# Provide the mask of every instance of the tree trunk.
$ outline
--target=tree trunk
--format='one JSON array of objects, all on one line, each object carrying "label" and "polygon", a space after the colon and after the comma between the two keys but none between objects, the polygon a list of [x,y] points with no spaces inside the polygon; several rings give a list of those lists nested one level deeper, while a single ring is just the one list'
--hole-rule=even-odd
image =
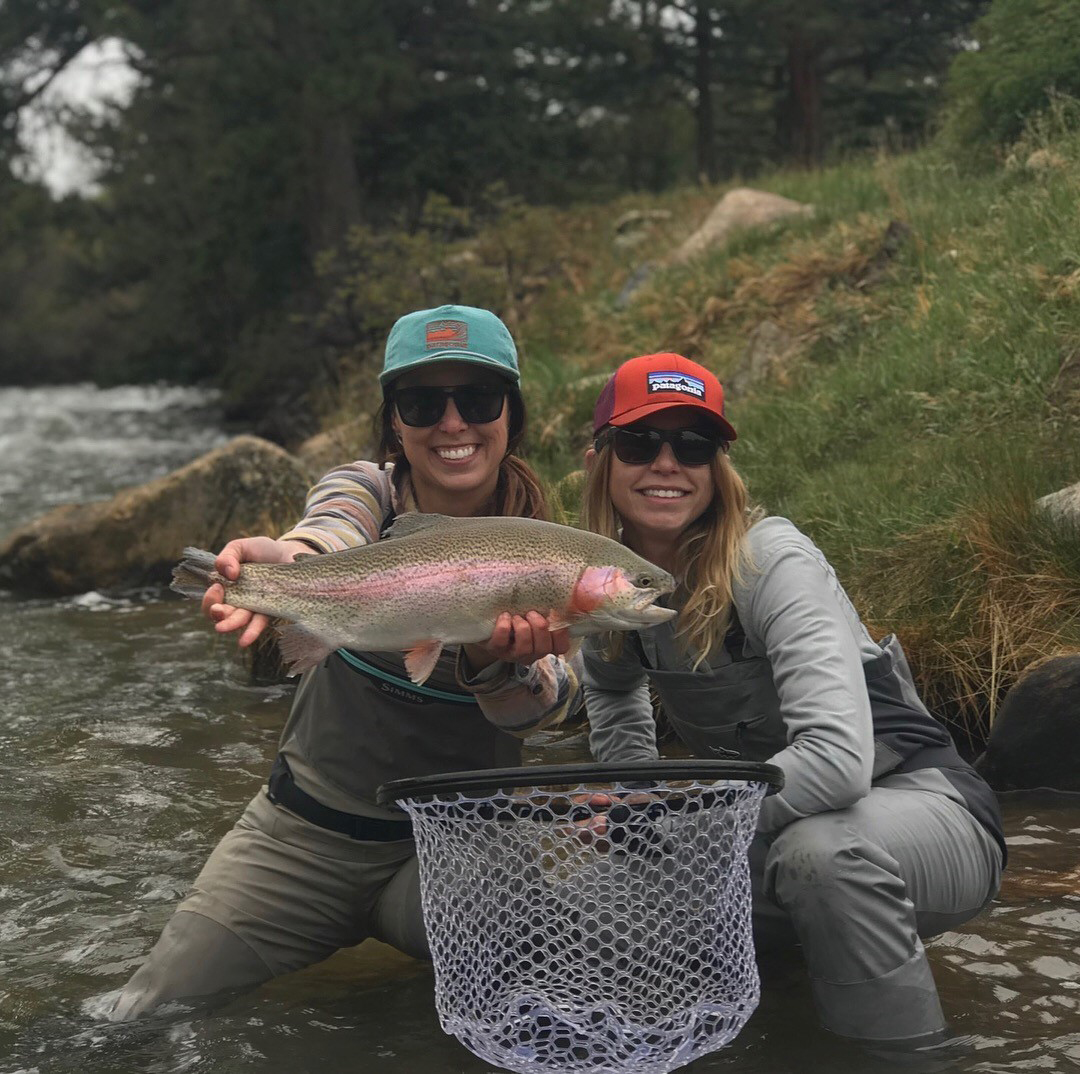
[{"label": "tree trunk", "polygon": [[362,194],[354,143],[355,130],[347,108],[335,108],[312,83],[324,65],[324,35],[333,25],[328,15],[325,25],[321,23],[316,9],[285,4],[277,6],[275,25],[278,47],[296,76],[298,104],[299,139],[305,148],[302,164],[304,179],[304,225],[307,253],[312,263],[321,251],[342,247],[349,228],[360,220]]},{"label": "tree trunk", "polygon": [[699,0],[696,10],[695,23],[695,85],[697,93],[696,111],[696,160],[698,181],[703,184],[716,181],[717,175],[712,90],[712,9],[707,0]]},{"label": "tree trunk", "polygon": [[791,157],[808,168],[820,164],[822,148],[822,78],[819,66],[821,47],[800,31],[796,31],[788,41],[786,68],[787,72],[788,90],[784,128],[787,134],[788,150]]},{"label": "tree trunk", "polygon": [[316,256],[320,251],[341,246],[350,227],[359,221],[361,205],[360,183],[355,158],[352,127],[344,116],[323,116],[313,123],[309,202],[307,217],[308,243],[311,256]]}]

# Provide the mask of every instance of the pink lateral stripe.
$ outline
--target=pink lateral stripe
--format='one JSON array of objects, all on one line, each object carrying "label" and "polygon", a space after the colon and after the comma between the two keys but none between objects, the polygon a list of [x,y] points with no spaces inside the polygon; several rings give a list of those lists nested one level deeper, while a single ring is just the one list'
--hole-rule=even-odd
[{"label": "pink lateral stripe", "polygon": [[[324,585],[304,587],[301,591],[302,595],[371,602],[386,601],[406,595],[416,596],[432,592],[443,593],[467,584],[480,589],[498,584],[512,585],[522,579],[523,565],[519,562],[478,560],[449,564],[403,564],[352,581],[328,579]],[[570,582],[569,572],[560,564],[538,564],[542,570],[546,565],[551,573],[564,573],[565,581]],[[529,573],[535,578],[535,568]]]}]

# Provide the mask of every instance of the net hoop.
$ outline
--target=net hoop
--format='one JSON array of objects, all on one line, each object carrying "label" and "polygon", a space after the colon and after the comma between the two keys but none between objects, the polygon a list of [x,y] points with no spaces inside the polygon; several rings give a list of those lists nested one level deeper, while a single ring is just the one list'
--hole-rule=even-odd
[{"label": "net hoop", "polygon": [[498,792],[510,793],[521,787],[579,787],[593,783],[633,785],[684,780],[692,780],[704,783],[716,781],[743,781],[763,784],[768,795],[779,791],[784,786],[784,774],[778,766],[764,763],[727,760],[665,759],[604,764],[588,763],[531,766],[446,773],[395,780],[379,786],[376,799],[381,806],[404,800],[426,800],[449,794],[471,795]]}]

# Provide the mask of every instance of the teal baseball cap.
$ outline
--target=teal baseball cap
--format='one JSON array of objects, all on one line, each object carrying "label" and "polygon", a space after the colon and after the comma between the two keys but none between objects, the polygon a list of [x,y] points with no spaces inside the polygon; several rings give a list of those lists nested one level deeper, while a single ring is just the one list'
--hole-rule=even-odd
[{"label": "teal baseball cap", "polygon": [[431,362],[451,360],[477,364],[498,373],[516,385],[520,380],[516,347],[508,329],[500,318],[488,310],[467,306],[448,304],[436,308],[412,312],[399,318],[390,331],[387,341],[383,367],[378,380],[384,388],[393,380],[404,373]]}]

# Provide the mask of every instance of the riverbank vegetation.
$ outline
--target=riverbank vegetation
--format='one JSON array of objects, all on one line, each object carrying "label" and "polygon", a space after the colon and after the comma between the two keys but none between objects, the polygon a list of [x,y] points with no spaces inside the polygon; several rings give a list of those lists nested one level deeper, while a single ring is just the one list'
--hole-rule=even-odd
[{"label": "riverbank vegetation", "polygon": [[[213,34],[193,0],[161,20],[128,5],[111,31],[126,38],[142,81],[130,104],[80,128],[104,163],[97,198],[49,203],[38,186],[11,178],[1,218],[0,281],[10,315],[0,325],[0,358],[6,379],[218,378],[240,422],[291,447],[317,429],[348,425],[375,408],[377,355],[393,318],[408,309],[457,300],[498,309],[519,341],[530,409],[529,456],[544,476],[560,517],[573,521],[592,404],[610,368],[634,353],[675,349],[711,366],[731,388],[729,412],[741,435],[732,455],[758,500],[807,529],[833,561],[868,622],[900,633],[928,698],[977,744],[1005,691],[1029,662],[1080,644],[1080,541],[1036,509],[1035,500],[1080,478],[1080,75],[1073,5],[1062,0],[792,5],[776,0],[691,3],[447,4],[436,26],[427,5],[321,5],[318,17],[291,5],[216,4]],[[813,206],[812,214],[745,233],[686,262],[670,257],[727,191],[746,184]],[[66,3],[46,42],[60,55],[75,11],[90,27],[100,7]],[[50,5],[25,5],[30,22]]]},{"label": "riverbank vegetation", "polygon": [[[764,324],[781,343],[779,362],[729,398],[729,413],[741,435],[731,454],[758,499],[808,530],[832,559],[868,621],[900,633],[931,701],[980,742],[1004,692],[1028,662],[1080,644],[1080,541],[1075,530],[1061,529],[1034,506],[1038,497],[1080,480],[1080,267],[1073,238],[1080,228],[1080,130],[1073,101],[1059,99],[990,170],[967,172],[941,147],[818,170],[775,173],[755,185],[815,206],[813,217],[742,237],[688,265],[656,271],[623,307],[618,294],[642,259],[662,261],[703,217],[724,188],[697,189],[659,198],[629,198],[586,213],[530,218],[554,246],[546,263],[508,306],[521,344],[531,419],[530,456],[554,488],[556,502],[572,520],[592,405],[608,371],[626,355],[669,349],[688,354],[729,379],[743,369]],[[434,274],[442,263],[493,273],[495,236],[448,247],[443,258],[422,259]],[[612,241],[620,217],[669,211],[638,244],[621,248]],[[340,413],[364,407],[362,377]],[[514,290],[505,273],[497,285]]]}]

